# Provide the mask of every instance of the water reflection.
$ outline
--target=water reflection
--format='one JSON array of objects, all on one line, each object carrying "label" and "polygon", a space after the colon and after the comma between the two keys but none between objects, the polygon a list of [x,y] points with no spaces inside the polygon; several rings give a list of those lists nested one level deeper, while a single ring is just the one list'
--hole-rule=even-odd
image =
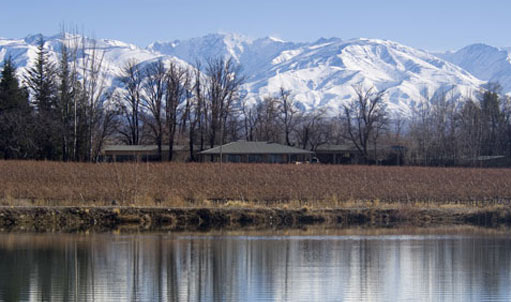
[{"label": "water reflection", "polygon": [[98,235],[91,236],[71,235],[62,236],[38,235],[0,235],[0,301],[285,301],[392,301],[399,300],[452,301],[511,300],[511,240],[501,235],[476,234],[472,235],[398,235],[376,236],[293,236],[289,237],[243,236]]}]

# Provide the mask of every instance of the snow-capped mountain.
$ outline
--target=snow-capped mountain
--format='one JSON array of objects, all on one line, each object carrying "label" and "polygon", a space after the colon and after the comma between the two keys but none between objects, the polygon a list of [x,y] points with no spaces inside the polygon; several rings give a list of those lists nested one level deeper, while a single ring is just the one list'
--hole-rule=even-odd
[{"label": "snow-capped mountain", "polygon": [[198,59],[203,64],[207,64],[208,58],[227,57],[232,57],[235,61],[243,66],[243,70],[246,75],[251,75],[269,67],[273,58],[277,56],[284,51],[297,48],[305,43],[299,43],[287,42],[271,37],[253,40],[238,34],[210,34],[203,37],[181,41],[177,40],[172,42],[155,42],[149,45],[147,49],[153,52],[177,57],[187,62],[195,64]]},{"label": "snow-capped mountain", "polygon": [[511,48],[499,48],[483,44],[473,44],[454,52],[449,52],[437,54],[438,56],[463,68],[471,73],[475,76],[484,81],[499,82],[502,87],[504,92],[508,93],[511,92]]},{"label": "snow-capped mountain", "polygon": [[[135,60],[143,64],[157,60],[173,60],[184,65],[193,66],[197,60],[206,65],[207,59],[221,56],[231,57],[242,66],[246,80],[243,88],[246,92],[248,100],[255,101],[260,98],[277,93],[282,87],[291,91],[303,110],[326,108],[331,115],[336,114],[345,103],[354,96],[353,85],[360,85],[386,90],[386,99],[391,110],[396,113],[408,114],[411,108],[426,95],[432,96],[437,93],[445,92],[453,87],[456,94],[469,95],[478,90],[487,78],[475,76],[461,67],[463,60],[457,61],[442,55],[436,55],[391,41],[372,39],[361,39],[343,40],[338,38],[320,39],[314,42],[300,43],[288,42],[272,37],[253,39],[234,34],[211,34],[203,37],[180,41],[164,42],[154,42],[144,49],[128,43],[105,39],[97,40],[96,47],[105,53],[105,65],[111,80],[120,74],[121,68],[130,60]],[[33,62],[36,56],[39,34],[21,39],[0,39],[0,60],[12,55],[21,73]],[[61,39],[75,39],[73,35],[45,37],[50,56],[57,61]],[[497,70],[503,67],[497,63],[491,67]]]},{"label": "snow-capped mountain", "polygon": [[405,113],[426,95],[432,96],[436,93],[447,91],[454,86],[457,94],[468,95],[477,90],[483,82],[460,68],[429,53],[389,41],[370,39],[356,39],[344,41],[338,38],[323,39],[310,43],[292,43],[273,38],[268,38],[253,40],[237,35],[227,34],[215,34],[185,41],[161,42],[151,44],[148,49],[154,52],[178,57],[188,62],[192,62],[198,58],[204,58],[220,56],[231,56],[243,66],[247,76],[246,90],[249,98],[253,99],[277,93],[281,87],[291,90],[304,109],[328,108],[330,112],[337,112],[341,104],[353,97],[353,85],[361,85],[387,90],[386,97],[392,110]]},{"label": "snow-capped mountain", "polygon": [[[94,48],[98,57],[102,59],[102,65],[107,85],[115,85],[115,79],[122,73],[122,69],[128,62],[132,61],[142,64],[152,62],[160,59],[164,61],[172,60],[181,65],[188,66],[187,63],[175,57],[167,56],[144,49],[131,44],[115,40],[103,39],[82,39],[81,36],[69,34],[59,35],[44,37],[45,47],[51,60],[56,63],[58,60],[61,49],[61,45],[65,42],[67,46],[76,47],[78,52],[84,52],[86,57],[91,57]],[[35,62],[37,56],[39,43],[41,35],[30,35],[23,39],[4,39],[0,38],[0,68],[5,58],[11,57],[18,68],[22,78],[25,73],[25,70]]]}]

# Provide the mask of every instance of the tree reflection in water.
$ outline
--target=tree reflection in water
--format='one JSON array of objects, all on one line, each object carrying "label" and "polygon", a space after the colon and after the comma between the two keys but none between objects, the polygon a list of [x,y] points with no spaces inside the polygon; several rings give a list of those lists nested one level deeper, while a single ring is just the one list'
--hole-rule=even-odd
[{"label": "tree reflection in water", "polygon": [[256,300],[289,301],[305,300],[310,301],[341,300],[348,301],[373,300],[510,300],[511,294],[511,239],[504,235],[475,233],[459,235],[404,235],[276,236],[114,235],[46,235],[0,234],[0,301],[252,301]]}]

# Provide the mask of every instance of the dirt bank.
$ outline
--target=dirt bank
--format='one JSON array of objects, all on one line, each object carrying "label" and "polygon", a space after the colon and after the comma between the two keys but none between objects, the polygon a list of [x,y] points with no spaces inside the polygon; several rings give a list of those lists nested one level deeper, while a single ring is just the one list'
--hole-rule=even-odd
[{"label": "dirt bank", "polygon": [[491,227],[511,224],[511,208],[479,209],[441,209],[419,208],[375,209],[370,208],[350,209],[308,209],[220,208],[147,208],[125,207],[0,207],[0,231],[57,232],[81,232],[90,231],[101,232],[119,230],[146,231],[192,231],[262,229],[291,228],[301,228],[310,225],[323,225],[327,227],[344,227],[365,225],[378,227],[423,226],[443,225],[447,224],[485,226]]}]

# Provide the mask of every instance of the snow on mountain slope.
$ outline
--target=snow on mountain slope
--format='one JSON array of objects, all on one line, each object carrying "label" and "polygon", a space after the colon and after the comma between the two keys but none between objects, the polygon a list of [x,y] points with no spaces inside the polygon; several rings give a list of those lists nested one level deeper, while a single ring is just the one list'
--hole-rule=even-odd
[{"label": "snow on mountain slope", "polygon": [[[143,65],[161,59],[165,62],[172,60],[179,64],[187,66],[189,65],[183,61],[173,57],[166,56],[140,48],[134,45],[115,40],[101,39],[94,40],[75,35],[68,34],[60,35],[44,37],[45,43],[45,47],[51,60],[55,63],[58,61],[62,43],[66,43],[66,45],[77,45],[78,52],[85,52],[85,57],[91,57],[94,48],[98,58],[103,57],[103,67],[107,85],[115,84],[115,78],[119,76],[123,67],[129,62],[133,61]],[[38,48],[41,35],[30,35],[23,39],[14,40],[4,39],[0,39],[0,68],[3,63],[4,59],[8,57],[12,57],[17,67],[19,67],[18,74],[23,77],[27,68],[31,67],[37,57]],[[84,51],[81,47],[85,44]],[[78,62],[84,63],[83,59]]]},{"label": "snow on mountain slope", "polygon": [[499,82],[503,88],[505,93],[511,93],[511,48],[498,48],[483,44],[473,44],[454,52],[449,52],[437,54],[438,56],[463,68],[471,73],[475,76],[484,81]]},{"label": "snow on mountain slope", "polygon": [[[422,100],[424,94],[432,95],[446,91],[454,85],[456,94],[467,95],[477,90],[483,82],[457,66],[429,53],[393,42],[373,39],[356,39],[344,41],[338,38],[320,39],[314,42],[303,43],[287,42],[271,37],[253,40],[236,34],[211,34],[206,36],[182,41],[164,42],[156,42],[143,49],[131,44],[113,40],[102,39],[96,41],[96,48],[105,53],[105,64],[110,83],[117,84],[113,79],[119,75],[122,67],[130,60],[136,60],[142,64],[161,59],[166,61],[171,60],[184,65],[193,65],[197,59],[204,61],[208,58],[225,57],[229,56],[242,65],[246,81],[243,87],[249,100],[254,102],[263,97],[277,93],[281,87],[289,89],[303,110],[322,108],[328,109],[329,114],[334,115],[338,113],[346,102],[354,97],[353,85],[360,85],[387,90],[386,99],[392,112],[408,114],[416,102]],[[39,34],[20,40],[0,39],[0,60],[12,55],[21,72],[33,63],[36,56]],[[50,56],[57,61],[61,39],[71,40],[77,38],[69,34],[62,36],[45,37]],[[90,49],[86,49],[86,53],[90,56]]]},{"label": "snow on mountain slope", "polygon": [[243,66],[243,70],[245,74],[253,74],[259,70],[267,68],[273,58],[283,51],[296,48],[304,43],[299,43],[287,42],[271,37],[254,40],[244,36],[236,34],[210,34],[205,36],[182,41],[177,40],[172,42],[155,42],[149,45],[147,49],[153,52],[177,57],[187,62],[194,64],[198,59],[203,65],[207,64],[207,60],[211,58],[224,57],[230,57]]},{"label": "snow on mountain slope", "polygon": [[189,62],[195,62],[197,59],[202,60],[208,58],[215,58],[221,56],[229,56],[234,58],[239,63],[239,57],[244,50],[244,45],[250,41],[249,39],[240,35],[232,34],[210,34],[205,36],[182,41],[177,40],[172,42],[155,42],[149,45],[147,49],[157,53],[175,56]]},{"label": "snow on mountain slope", "polygon": [[436,93],[445,92],[456,84],[456,93],[466,95],[478,89],[482,82],[460,68],[426,52],[417,50],[394,42],[380,40],[360,39],[345,41],[338,38],[323,39],[310,43],[291,43],[272,38],[253,40],[239,36],[215,34],[186,41],[176,41],[168,43],[153,43],[147,49],[178,57],[189,62],[202,57],[231,56],[243,66],[247,80],[244,87],[247,91],[247,97],[253,100],[257,98],[277,93],[281,87],[290,90],[303,109],[307,110],[323,107],[330,108],[329,112],[338,112],[342,104],[353,97],[354,92],[352,86],[361,84],[367,87],[373,86],[377,89],[387,89],[386,98],[392,110],[407,114],[426,92],[431,96]]},{"label": "snow on mountain slope", "polygon": [[291,51],[284,52],[272,61],[272,67],[256,75],[247,85],[252,95],[262,95],[275,93],[282,86],[293,91],[296,99],[302,103],[305,108],[327,107],[335,112],[347,100],[353,98],[353,85],[362,85],[366,87],[374,87],[379,90],[386,89],[386,99],[391,110],[407,114],[416,102],[420,101],[424,94],[432,95],[449,90],[454,85],[457,94],[466,94],[477,88],[482,82],[460,68],[437,58],[431,54],[388,41],[364,39],[357,39],[346,41],[334,40],[317,42]]}]

